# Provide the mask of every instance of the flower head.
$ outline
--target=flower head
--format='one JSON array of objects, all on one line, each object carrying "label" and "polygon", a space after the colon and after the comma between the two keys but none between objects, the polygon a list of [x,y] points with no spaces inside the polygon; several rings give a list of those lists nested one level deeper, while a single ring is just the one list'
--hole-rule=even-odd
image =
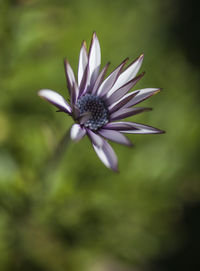
[{"label": "flower head", "polygon": [[59,110],[71,116],[75,122],[71,128],[71,137],[73,141],[78,141],[86,135],[90,138],[95,151],[102,162],[109,168],[116,171],[118,167],[117,156],[107,140],[110,140],[124,145],[131,146],[132,144],[128,138],[123,134],[154,134],[163,133],[163,131],[149,126],[133,122],[121,121],[120,120],[140,113],[146,111],[151,110],[151,108],[139,107],[132,107],[160,91],[158,88],[149,88],[141,89],[129,92],[142,77],[144,73],[137,75],[142,63],[144,55],[143,54],[134,61],[125,69],[123,68],[129,59],[125,59],[109,76],[105,77],[109,64],[108,62],[100,72],[101,56],[100,45],[96,35],[94,32],[91,43],[89,53],[87,53],[85,41],[83,43],[80,52],[78,70],[78,77],[76,81],[73,71],[68,61],[65,59],[65,69],[70,99],[70,104],[59,94],[52,90],[46,89],[40,90],[38,94],[58,108]]}]

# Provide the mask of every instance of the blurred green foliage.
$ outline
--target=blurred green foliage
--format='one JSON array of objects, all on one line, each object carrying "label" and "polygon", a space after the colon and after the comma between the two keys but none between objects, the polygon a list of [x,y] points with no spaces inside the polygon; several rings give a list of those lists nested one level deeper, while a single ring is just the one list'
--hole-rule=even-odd
[{"label": "blurred green foliage", "polygon": [[[179,225],[184,204],[200,200],[198,151],[200,146],[199,114],[198,71],[185,57],[182,47],[178,45],[171,35],[171,24],[176,13],[173,1],[145,0],[86,1],[74,0],[43,1],[35,0],[2,0],[0,4],[0,145],[0,270],[37,270],[63,271],[94,270],[110,270],[107,265],[118,264],[127,267],[148,267],[152,259],[174,250],[182,244],[184,237],[184,232]],[[164,87],[163,92],[143,103],[143,105],[153,107],[154,111],[129,119],[158,127],[167,131],[166,135],[153,135],[129,136],[136,146],[131,149],[113,143],[113,145],[119,158],[120,174],[115,174],[104,167],[98,159],[86,138],[77,144],[71,143],[56,171],[51,172],[46,179],[38,177],[45,164],[45,160],[50,156],[60,139],[73,122],[64,113],[56,113],[54,107],[37,97],[37,90],[44,88],[54,89],[67,98],[67,91],[62,58],[67,57],[73,68],[77,70],[79,50],[83,38],[89,43],[93,30],[97,32],[102,50],[102,65],[111,60],[111,70],[128,56],[133,60],[144,51],[145,57],[142,69],[146,71],[145,77],[138,83],[137,88],[148,87]]]}]

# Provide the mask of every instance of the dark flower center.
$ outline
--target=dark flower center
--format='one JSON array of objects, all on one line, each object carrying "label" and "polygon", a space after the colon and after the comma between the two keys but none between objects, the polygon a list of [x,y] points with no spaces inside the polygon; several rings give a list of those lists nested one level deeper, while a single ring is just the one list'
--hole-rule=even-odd
[{"label": "dark flower center", "polygon": [[78,107],[80,112],[80,115],[84,115],[84,113],[90,113],[89,118],[84,124],[85,127],[87,127],[92,130],[97,130],[107,123],[108,121],[109,113],[108,115],[108,110],[106,107],[104,102],[101,98],[91,94],[87,94],[78,99],[77,104]]}]

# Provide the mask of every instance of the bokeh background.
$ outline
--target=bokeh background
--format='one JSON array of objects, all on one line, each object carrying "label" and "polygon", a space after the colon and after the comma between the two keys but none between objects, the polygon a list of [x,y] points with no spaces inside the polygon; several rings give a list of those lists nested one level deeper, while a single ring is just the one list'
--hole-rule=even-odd
[{"label": "bokeh background", "polygon": [[[199,163],[200,136],[199,121],[199,30],[197,1],[173,0],[164,1],[156,0],[104,0],[100,1],[90,0],[1,0],[0,5],[0,194],[0,271],[65,271],[149,271],[200,270],[199,256],[200,246],[200,204]],[[141,104],[155,109],[130,119],[151,125],[167,131],[164,135],[135,135],[130,136],[135,145],[132,149],[112,143],[119,158],[120,174],[113,173],[103,166],[96,156],[87,137],[77,144],[70,143],[64,156],[55,169],[49,171],[47,175],[41,174],[48,159],[65,132],[72,124],[72,120],[63,113],[56,113],[55,108],[37,96],[37,91],[42,88],[54,89],[66,97],[68,96],[62,58],[67,57],[73,68],[77,70],[78,57],[81,43],[84,38],[89,44],[93,30],[96,31],[101,44],[103,65],[111,61],[110,71],[129,55],[132,60],[144,52],[145,56],[141,71],[146,71],[146,75],[138,84],[136,88],[149,87],[162,87],[164,91]]]}]

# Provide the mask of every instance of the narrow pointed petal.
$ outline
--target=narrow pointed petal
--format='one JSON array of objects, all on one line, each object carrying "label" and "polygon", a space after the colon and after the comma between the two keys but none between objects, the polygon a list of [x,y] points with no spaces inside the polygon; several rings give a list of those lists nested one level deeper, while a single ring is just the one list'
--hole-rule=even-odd
[{"label": "narrow pointed petal", "polygon": [[131,122],[110,122],[103,127],[105,129],[115,130],[120,131],[130,129],[132,126],[131,127],[129,123]]},{"label": "narrow pointed petal", "polygon": [[111,122],[113,123],[108,123],[108,124],[104,126],[104,128],[109,129],[114,129],[119,131],[123,133],[138,134],[158,134],[165,133],[164,131],[150,126],[144,125],[139,123],[129,122]]},{"label": "narrow pointed petal", "polygon": [[38,94],[39,96],[45,99],[51,103],[55,106],[60,110],[65,112],[69,114],[71,114],[72,111],[70,106],[67,102],[61,95],[56,92],[52,90],[47,89],[43,89],[38,92]]},{"label": "narrow pointed petal", "polygon": [[64,63],[65,65],[65,69],[67,81],[67,84],[70,96],[71,96],[71,102],[74,103],[75,103],[75,102],[78,97],[79,93],[79,89],[75,78],[74,73],[68,61],[65,59]]},{"label": "narrow pointed petal", "polygon": [[93,132],[89,129],[85,129],[87,130],[87,133],[93,144],[99,147],[102,147],[104,142],[104,140],[100,136]]},{"label": "narrow pointed petal", "polygon": [[136,93],[137,91],[137,93],[134,98],[127,103],[124,107],[130,107],[135,105],[139,103],[156,94],[161,91],[161,89],[155,88],[145,88],[147,89],[143,89],[137,90],[131,93]]},{"label": "narrow pointed petal", "polygon": [[117,157],[114,151],[110,145],[109,143],[100,136],[93,132],[89,129],[85,129],[87,130],[87,133],[91,141],[95,151],[97,154],[99,158],[104,164],[107,167],[115,171],[118,171],[118,164]]},{"label": "narrow pointed petal", "polygon": [[118,110],[124,106],[134,98],[137,93],[138,92],[134,92],[126,94],[122,99],[121,99],[116,103],[111,105],[111,106],[108,107],[108,109],[110,113],[110,114]]},{"label": "narrow pointed petal", "polygon": [[74,84],[75,80],[75,78],[74,73],[68,61],[67,60],[66,58],[64,61],[65,72],[67,81],[67,85],[70,93],[71,95],[72,88]]},{"label": "narrow pointed petal", "polygon": [[106,94],[113,86],[118,78],[120,74],[122,69],[126,63],[128,59],[129,58],[127,58],[105,79],[97,91],[97,95],[100,96],[102,96]]},{"label": "narrow pointed petal", "polygon": [[110,95],[108,91],[108,94],[106,96],[107,100],[106,98],[106,104],[109,105],[110,105],[118,101],[119,100],[132,89],[139,80],[143,77],[145,73],[143,71],[143,73],[133,79],[124,85],[120,88],[118,89]]},{"label": "narrow pointed petal", "polygon": [[97,132],[102,136],[105,137],[105,138],[118,143],[121,144],[129,146],[132,146],[132,144],[130,140],[122,134],[119,132],[114,130],[102,129]]},{"label": "narrow pointed petal", "polygon": [[97,90],[103,81],[104,78],[108,68],[110,64],[109,61],[104,68],[103,68],[96,81],[92,90],[92,94],[95,94]]},{"label": "narrow pointed petal", "polygon": [[75,81],[72,87],[71,96],[70,98],[72,106],[73,105],[75,105],[78,97],[79,95],[79,90],[78,86],[76,82]]},{"label": "narrow pointed petal", "polygon": [[142,54],[142,55],[129,65],[126,70],[122,73],[120,75],[115,84],[110,91],[110,95],[116,91],[116,90],[120,88],[125,84],[134,78],[137,74],[142,64],[144,56],[144,54]]},{"label": "narrow pointed petal", "polygon": [[85,128],[82,127],[78,124],[73,124],[73,126],[71,128],[70,133],[71,139],[77,142],[83,138],[86,133],[86,132]]},{"label": "narrow pointed petal", "polygon": [[154,127],[149,126],[137,123],[133,123],[131,124],[132,126],[132,130],[131,128],[127,130],[122,130],[121,132],[125,133],[136,134],[161,134],[165,133],[165,131],[158,129]]},{"label": "narrow pointed petal", "polygon": [[103,140],[103,145],[102,147],[96,146],[98,145],[93,144],[94,149],[99,158],[105,166],[111,169],[116,172],[118,172],[118,160],[116,155],[113,149],[107,141]]},{"label": "narrow pointed petal", "polygon": [[90,90],[90,88],[89,83],[90,85],[89,78],[89,65],[87,65],[86,69],[85,69],[81,83],[79,89],[79,97],[83,95]]},{"label": "narrow pointed petal", "polygon": [[79,118],[80,114],[79,108],[76,106],[78,105],[72,104],[72,108],[74,119],[77,120]]},{"label": "narrow pointed petal", "polygon": [[115,112],[110,115],[110,121],[114,121],[126,118],[143,112],[152,110],[152,108],[139,107],[135,107],[133,108],[125,108],[119,109],[119,110]]},{"label": "narrow pointed petal", "polygon": [[86,48],[86,44],[85,41],[84,41],[81,48],[79,58],[78,73],[78,84],[79,88],[83,79],[83,76],[85,72],[88,62],[88,57]]},{"label": "narrow pointed petal", "polygon": [[101,53],[99,41],[96,35],[96,33],[93,33],[93,35],[89,52],[89,68],[90,72],[89,76],[90,80],[90,87],[92,88],[98,76],[100,66],[101,62]]}]

